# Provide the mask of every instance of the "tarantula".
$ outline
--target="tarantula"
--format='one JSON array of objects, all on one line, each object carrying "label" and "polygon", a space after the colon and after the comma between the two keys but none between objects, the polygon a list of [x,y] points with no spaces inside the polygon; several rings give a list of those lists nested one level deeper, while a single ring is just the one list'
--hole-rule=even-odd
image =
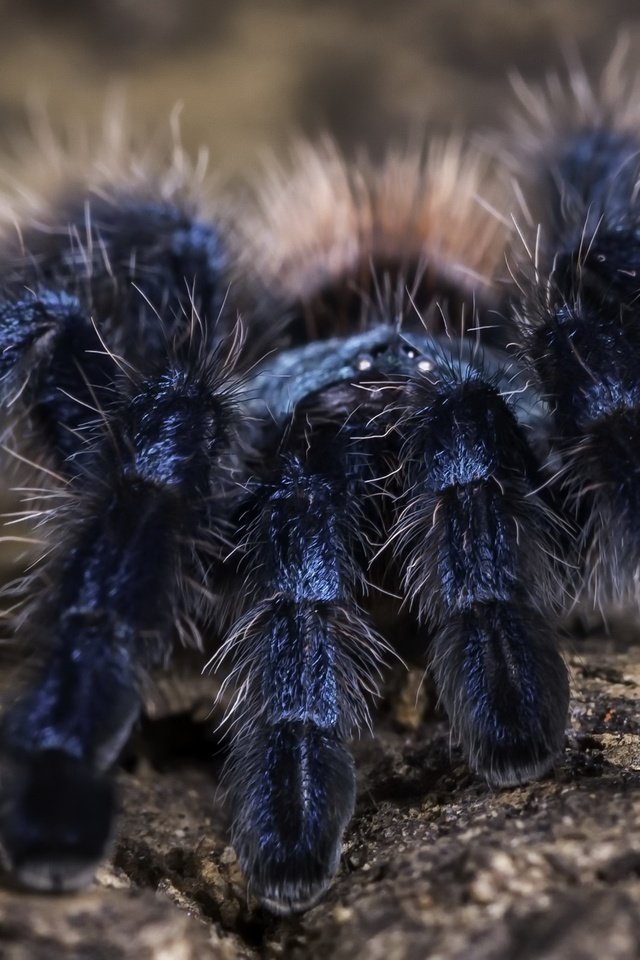
[{"label": "tarantula", "polygon": [[[562,749],[569,697],[567,672],[557,645],[559,611],[578,596],[637,603],[640,557],[639,412],[640,124],[632,93],[625,99],[603,82],[598,98],[576,78],[565,90],[523,94],[529,114],[517,132],[518,188],[499,176],[507,161],[454,141],[374,162],[347,163],[330,143],[297,146],[292,167],[272,169],[254,200],[207,211],[190,198],[191,176],[181,157],[162,178],[132,169],[68,185],[48,207],[21,216],[17,242],[7,238],[1,254],[0,365],[5,400],[29,423],[30,441],[62,483],[54,521],[65,534],[37,575],[38,595],[19,619],[23,636],[46,640],[40,674],[5,710],[1,739],[0,837],[5,864],[25,886],[69,890],[88,881],[110,842],[115,803],[110,772],[140,713],[140,684],[151,670],[166,665],[177,637],[203,645],[217,670],[230,661],[232,735],[227,773],[234,847],[254,893],[273,912],[301,911],[322,895],[338,866],[342,836],[354,808],[355,776],[347,741],[370,719],[368,703],[398,632],[413,629],[469,766],[496,788],[543,776]],[[515,211],[521,243],[509,227]]]}]

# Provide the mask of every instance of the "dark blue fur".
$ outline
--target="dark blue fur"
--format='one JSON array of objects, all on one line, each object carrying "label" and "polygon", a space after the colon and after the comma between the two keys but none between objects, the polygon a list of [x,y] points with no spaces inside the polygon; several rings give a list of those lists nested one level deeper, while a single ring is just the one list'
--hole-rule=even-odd
[{"label": "dark blue fur", "polygon": [[[131,362],[145,370],[152,356],[161,364],[168,348],[189,350],[190,332],[185,320],[195,308],[203,322],[198,335],[205,341],[222,333],[223,309],[228,290],[229,256],[217,226],[199,219],[193,210],[157,200],[146,200],[120,191],[112,196],[80,195],[60,204],[55,225],[44,230],[37,226],[27,229],[20,239],[20,247],[0,252],[0,268],[5,285],[16,297],[22,297],[25,288],[54,290],[76,296],[88,312],[99,320],[102,329],[110,334],[111,345]],[[236,316],[230,310],[232,324]]]},{"label": "dark blue fur", "polygon": [[88,444],[87,424],[95,426],[101,407],[107,408],[113,401],[113,360],[107,356],[90,319],[88,311],[77,298],[62,292],[43,290],[37,293],[24,292],[21,298],[5,302],[0,308],[0,376],[9,395],[22,391],[37,439],[56,459],[56,467],[71,474],[82,469],[82,455]]},{"label": "dark blue fur", "polygon": [[562,747],[569,695],[566,670],[547,624],[550,613],[548,590],[554,577],[549,560],[554,533],[549,508],[536,493],[543,476],[512,410],[494,385],[478,369],[440,379],[416,378],[406,390],[407,414],[400,427],[404,441],[400,456],[405,494],[398,501],[393,535],[405,574],[404,587],[420,617],[434,632],[430,656],[441,697],[472,767],[496,785],[522,782],[546,771]]},{"label": "dark blue fur", "polygon": [[541,293],[533,282],[520,306],[527,357],[538,376],[540,389],[549,401],[556,443],[564,461],[560,486],[582,531],[578,559],[599,604],[610,598],[618,601],[636,596],[635,575],[640,566],[640,486],[636,480],[640,469],[640,382],[640,329],[639,320],[640,274],[640,203],[637,186],[640,175],[640,135],[603,128],[586,129],[556,146],[547,160],[547,213],[542,225],[538,272],[547,277]]},{"label": "dark blue fur", "polygon": [[[55,587],[44,607],[38,628],[48,634],[48,657],[37,684],[5,714],[3,733],[4,765],[11,773],[12,788],[1,807],[0,830],[6,859],[25,884],[44,887],[72,887],[84,881],[110,836],[114,805],[105,772],[112,766],[139,713],[137,686],[142,671],[167,660],[183,592],[181,581],[193,559],[191,543],[207,520],[212,466],[217,450],[226,443],[229,418],[226,403],[217,396],[213,373],[196,367],[188,372],[176,367],[139,384],[113,417],[110,431],[92,453],[93,491],[54,571]],[[77,778],[88,807],[79,824],[77,804],[69,803],[66,821],[62,807],[32,804],[35,789],[56,793],[59,779]]]},{"label": "dark blue fur", "polygon": [[[363,713],[361,672],[369,673],[366,662],[374,657],[377,641],[354,597],[358,577],[353,559],[358,489],[358,450],[351,459],[348,441],[333,431],[314,446],[312,438],[305,453],[306,440],[296,436],[296,425],[289,425],[282,440],[290,452],[274,457],[275,474],[258,492],[247,513],[247,590],[250,601],[239,623],[250,625],[242,640],[230,643],[240,664],[250,661],[248,705],[238,721],[228,773],[233,815],[232,838],[254,893],[271,909],[280,912],[306,907],[323,892],[338,865],[342,835],[355,802],[355,771],[345,742]],[[359,669],[354,658],[353,641],[362,643]],[[350,516],[346,508],[351,497],[355,503]]]}]

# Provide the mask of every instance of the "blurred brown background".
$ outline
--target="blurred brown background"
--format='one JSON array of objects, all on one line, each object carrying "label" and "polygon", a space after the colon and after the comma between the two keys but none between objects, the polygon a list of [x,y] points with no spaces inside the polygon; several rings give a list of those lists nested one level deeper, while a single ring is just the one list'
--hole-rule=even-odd
[{"label": "blurred brown background", "polygon": [[387,0],[234,0],[0,0],[0,135],[6,149],[25,124],[25,106],[32,98],[44,98],[56,123],[79,117],[95,123],[110,89],[123,89],[136,124],[156,126],[178,100],[183,103],[182,125],[187,146],[205,143],[212,148],[213,161],[228,173],[254,162],[259,147],[280,148],[293,132],[329,130],[348,148],[361,143],[378,150],[384,142],[429,128],[444,129],[495,122],[509,97],[507,73],[515,69],[532,81],[562,63],[566,51],[578,52],[589,71],[597,72],[621,33],[630,37],[632,49],[640,49],[640,10],[634,0]]}]

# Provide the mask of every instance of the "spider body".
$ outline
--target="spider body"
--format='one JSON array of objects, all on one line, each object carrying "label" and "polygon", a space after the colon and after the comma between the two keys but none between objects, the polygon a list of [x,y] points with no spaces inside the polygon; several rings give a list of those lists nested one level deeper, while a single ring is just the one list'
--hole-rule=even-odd
[{"label": "spider body", "polygon": [[[568,594],[635,599],[638,568],[636,453],[640,351],[636,322],[638,131],[630,132],[627,113],[568,98],[573,120],[560,130],[545,102],[533,99],[536,133],[525,140],[531,197],[541,208],[529,217],[531,237],[542,222],[535,254],[514,285],[501,279],[509,236],[486,161],[454,142],[422,155],[392,155],[382,166],[346,164],[331,145],[298,148],[294,170],[272,172],[253,208],[211,218],[183,198],[172,170],[154,194],[145,177],[115,189],[89,183],[81,197],[24,222],[18,247],[5,246],[0,365],[8,399],[22,402],[33,438],[64,485],[65,505],[55,515],[66,536],[45,567],[46,589],[22,619],[25,630],[46,635],[42,673],[4,712],[0,835],[6,865],[27,885],[44,889],[74,888],[87,881],[109,842],[115,809],[110,771],[140,712],[139,682],[152,669],[167,665],[176,636],[207,646],[233,694],[229,714],[233,733],[227,770],[233,842],[254,893],[274,913],[304,909],[324,892],[338,866],[342,836],[353,810],[356,777],[347,741],[365,724],[384,662],[402,639],[377,622],[371,596],[389,588],[410,616],[458,741],[472,769],[496,787],[524,782],[547,772],[562,749],[569,697],[567,673],[557,647],[557,612]],[[240,306],[246,335],[235,326]]]}]

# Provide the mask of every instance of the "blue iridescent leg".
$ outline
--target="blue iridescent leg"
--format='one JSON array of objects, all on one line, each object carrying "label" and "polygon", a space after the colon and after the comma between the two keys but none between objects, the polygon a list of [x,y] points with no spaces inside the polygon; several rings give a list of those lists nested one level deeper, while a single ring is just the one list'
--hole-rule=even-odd
[{"label": "blue iridescent leg", "polygon": [[615,123],[603,110],[600,126],[583,126],[556,138],[539,161],[541,238],[538,247],[538,260],[517,312],[523,344],[542,393],[548,398],[553,434],[563,466],[559,484],[581,530],[581,548],[587,595],[600,607],[610,604],[637,606],[640,595],[640,330],[638,319],[640,260],[639,216],[640,138],[635,131],[615,129]]},{"label": "blue iridescent leg", "polygon": [[233,654],[240,667],[249,665],[230,719],[237,723],[229,772],[233,842],[253,893],[273,912],[284,913],[305,909],[322,894],[338,867],[343,831],[352,814],[355,794],[354,766],[346,742],[358,725],[368,720],[364,693],[375,690],[376,666],[381,646],[354,597],[359,576],[353,557],[359,534],[358,477],[354,478],[348,445],[338,437],[318,447],[311,436],[309,450],[282,455],[277,477],[256,496],[247,530],[248,559],[246,592],[255,601],[236,623],[223,651]]},{"label": "blue iridescent leg", "polygon": [[18,699],[5,715],[2,730],[2,793],[0,797],[0,843],[6,864],[24,884],[41,889],[70,889],[88,881],[111,836],[114,807],[113,789],[107,774],[139,713],[138,682],[141,672],[166,660],[173,642],[175,621],[185,602],[181,584],[193,558],[193,539],[202,535],[202,526],[207,523],[213,465],[228,440],[229,412],[214,370],[170,367],[159,376],[143,381],[110,417],[105,439],[94,448],[91,492],[70,517],[72,534],[47,568],[54,585],[33,619],[32,629],[48,636],[45,664],[35,685]]},{"label": "blue iridescent leg", "polygon": [[522,428],[498,389],[475,370],[465,375],[414,379],[406,389],[407,413],[400,427],[404,440],[401,456],[405,494],[398,502],[392,536],[404,569],[404,593],[413,600],[420,619],[433,631],[431,663],[442,701],[472,767],[497,786],[519,783],[544,774],[562,747],[569,697],[567,672],[557,648],[550,606],[554,583],[554,534],[548,505],[541,500],[542,477]]},{"label": "blue iridescent leg", "polygon": [[147,369],[151,359],[161,363],[170,344],[174,354],[189,352],[193,331],[190,319],[196,314],[203,322],[196,328],[196,336],[208,346],[215,343],[224,323],[226,334],[234,327],[236,314],[227,295],[230,258],[218,226],[200,218],[192,204],[151,199],[149,188],[140,191],[114,186],[110,194],[107,185],[99,192],[77,192],[54,207],[47,221],[25,225],[15,245],[4,243],[0,249],[0,267],[4,288],[21,300],[27,290],[47,289],[76,298],[99,325],[101,333],[112,349],[138,368]]},{"label": "blue iridescent leg", "polygon": [[54,461],[56,470],[71,478],[82,471],[83,455],[102,427],[100,412],[114,403],[114,379],[118,370],[112,358],[107,355],[87,311],[76,297],[50,290],[42,290],[36,293],[26,292],[17,300],[8,299],[0,305],[0,379],[4,399],[9,403],[18,395],[22,407],[28,411],[31,428],[40,447]]}]

